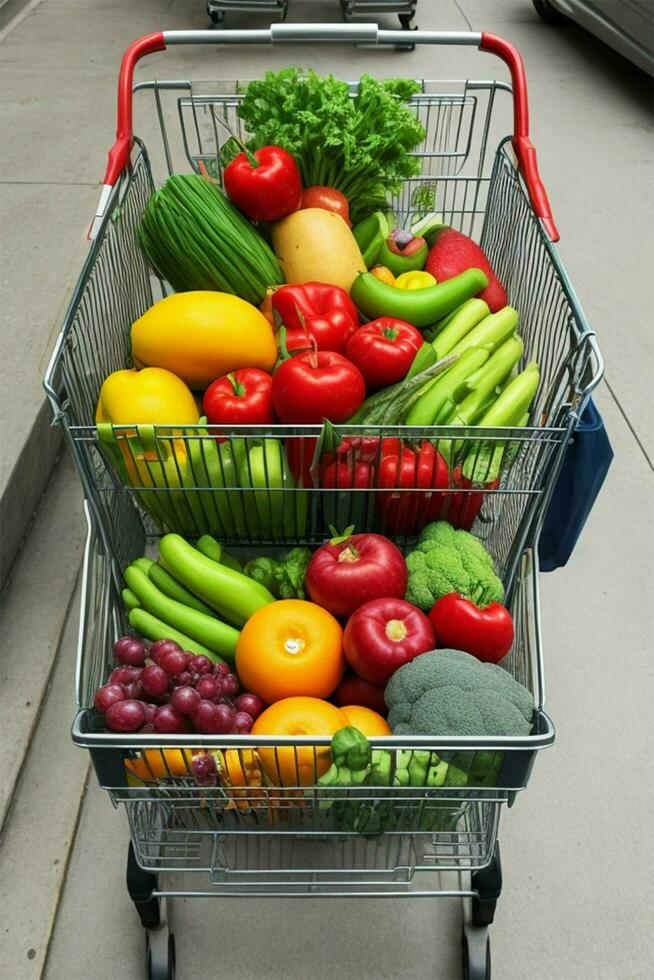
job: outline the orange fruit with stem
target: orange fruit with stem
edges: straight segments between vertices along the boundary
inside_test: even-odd
[[[262,712],[253,725],[250,734],[258,736],[332,736],[340,729],[347,726],[347,719],[341,710],[329,702],[311,697],[290,697],[276,702]],[[298,786],[313,785],[327,770],[331,763],[331,750],[329,746],[258,746],[257,753],[268,778],[277,786]]]
[[[344,672],[345,661],[342,649],[342,630],[336,619],[323,608],[305,600],[290,599],[275,602],[258,610],[250,617],[241,631],[236,650],[236,669],[243,689],[255,694],[268,704],[285,698],[303,696],[325,699],[335,690]]]

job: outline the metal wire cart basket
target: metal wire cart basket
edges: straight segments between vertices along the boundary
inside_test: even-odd
[[[282,778],[252,776],[252,749],[267,753],[282,774],[285,756],[316,768],[329,740],[222,736],[116,735],[97,728],[91,708],[94,691],[110,670],[111,643],[126,630],[119,597],[121,571],[163,532],[174,530],[191,538],[207,532],[238,548],[322,543],[330,525],[380,531],[407,545],[415,536],[409,528],[394,534],[375,489],[323,488],[311,477],[292,487],[267,481],[252,492],[234,484],[226,473],[211,477],[206,448],[217,436],[247,444],[269,439],[291,440],[311,460],[322,430],[309,426],[224,429],[206,426],[120,428],[93,424],[99,389],[107,374],[131,365],[129,334],[132,322],[169,289],[151,273],[136,241],[136,229],[157,181],[171,172],[205,169],[221,178],[220,148],[231,132],[243,133],[237,112],[244,82],[133,81],[134,64],[141,56],[173,44],[258,44],[290,41],[396,45],[403,33],[365,25],[278,25],[266,31],[170,32],[140,38],[125,54],[119,86],[119,126],[91,236],[93,241],[46,374],[45,387],[77,466],[87,502],[89,521],[79,653],[75,742],[90,750],[98,778],[115,803],[126,804],[131,833],[127,883],[149,937],[148,960],[151,977],[173,976],[174,946],[166,917],[166,895],[457,895],[470,900],[464,935],[465,976],[490,976],[488,931],[501,885],[497,835],[501,808],[526,786],[537,750],[553,743],[553,727],[544,712],[536,547],[540,523],[578,417],[603,372],[602,358],[553,244],[557,237],[529,138],[525,79],[518,53],[502,39],[480,34],[412,32],[414,43],[470,45],[502,57],[510,67],[513,85],[497,81],[425,82],[412,104],[428,135],[417,151],[422,174],[407,181],[391,206],[402,222],[436,206],[446,222],[478,240],[519,312],[525,359],[539,362],[540,383],[527,428],[336,427],[338,436],[381,443],[381,438],[429,439],[449,461],[451,481],[438,500],[438,516],[473,531],[492,552],[516,626],[514,646],[502,665],[534,695],[534,728],[525,739],[374,739],[375,749],[421,750],[451,759],[461,752],[474,773],[474,759],[496,759],[494,784],[430,789],[296,786]],[[147,145],[132,134],[132,91],[152,104],[160,133]],[[189,768],[192,751],[216,751],[225,777],[214,786],[198,787]],[[422,505],[415,489],[399,486],[391,491],[408,513]],[[473,459],[475,478],[464,485],[453,476],[461,461]],[[482,460],[494,459],[492,478],[478,475]],[[174,772],[163,749],[180,749]],[[505,114],[513,107],[513,135]],[[141,769],[129,764],[138,755]]]
[[[544,694],[536,559],[530,548],[521,555],[510,607],[515,626],[515,641],[502,665],[533,694],[535,724],[527,738],[457,738],[393,737],[370,739],[373,750],[420,751],[482,771],[493,758],[498,775],[492,786],[468,784],[465,788],[353,787],[333,789],[315,785],[294,786],[283,774],[306,766],[316,773],[321,755],[330,750],[328,738],[120,735],[100,730],[92,706],[94,693],[111,668],[111,644],[126,628],[116,581],[117,570],[94,521],[89,519],[84,575],[77,676],[78,713],[73,726],[73,741],[90,751],[98,780],[116,805],[125,804],[131,835],[128,858],[128,888],[148,935],[148,963],[151,977],[172,976],[174,946],[166,899],[174,897],[331,896],[356,897],[409,896],[463,898],[467,908],[463,936],[467,977],[490,976],[488,929],[502,885],[498,838],[500,813],[527,784],[538,750],[553,744],[555,729],[543,709]],[[218,756],[220,778],[216,785],[199,787],[190,766],[194,753],[209,751]],[[132,558],[143,553],[144,532],[131,527]],[[252,766],[253,750],[265,758],[266,779]]]

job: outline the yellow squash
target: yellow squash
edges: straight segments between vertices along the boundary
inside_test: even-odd
[[[214,380],[241,367],[256,367],[270,372],[276,360],[276,347],[271,325],[260,311],[244,300],[227,293],[207,291],[192,291],[174,294],[159,301],[131,326],[131,339],[134,358],[142,365],[155,365],[173,372],[193,389],[203,389]]]
[[[317,281],[339,286],[348,292],[358,273],[366,271],[366,266],[353,234],[341,216],[320,208],[308,208],[290,214],[272,226],[273,248],[282,268],[287,283],[301,283],[309,281]]]

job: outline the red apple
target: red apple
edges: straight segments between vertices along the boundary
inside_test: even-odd
[[[349,619],[344,631],[343,646],[345,656],[349,664],[358,675],[374,684],[385,684],[395,670],[414,659],[418,655],[436,648],[433,628],[427,616],[413,605],[401,599],[391,598],[381,598],[367,603],[359,608]]]
[[[391,540],[379,534],[367,533],[332,539],[317,550],[311,558],[306,572],[305,585],[312,600],[336,616],[347,617],[366,602],[384,597],[404,597],[407,584],[407,570],[402,552]]]
[[[333,698],[337,706],[360,705],[371,709],[381,714],[385,717],[388,711],[384,697],[384,687],[370,682],[358,676],[352,672],[348,672],[334,692]]]

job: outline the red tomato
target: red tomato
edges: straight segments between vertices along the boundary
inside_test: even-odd
[[[393,542],[379,534],[353,534],[344,540],[330,541],[320,547],[313,555],[308,566],[305,579],[305,586],[312,600],[336,616],[346,617],[364,603],[382,596],[403,596],[406,590],[407,570],[402,552]]]
[[[365,398],[365,383],[359,370],[349,361],[340,354],[330,351],[318,351],[294,355],[282,363],[272,378],[272,397],[275,414],[282,423],[309,424],[321,424],[324,418],[336,423],[347,421],[358,409]]]
[[[438,599],[428,614],[439,646],[462,650],[484,662],[499,663],[510,649],[514,638],[514,628],[512,616],[504,606],[495,602],[481,608],[471,601],[455,593],[450,593]]]
[[[343,678],[333,695],[334,700],[337,706],[360,705],[371,709],[381,714],[385,717],[388,712],[384,697],[384,686],[373,684],[356,675],[350,671]]]
[[[349,215],[349,203],[346,197],[339,191],[334,188],[322,185],[314,185],[304,189],[302,195],[300,209],[317,208],[328,210],[340,215],[351,229],[352,225]]]
[[[423,341],[420,331],[405,321],[389,317],[381,317],[356,330],[347,342],[346,355],[360,370],[369,388],[380,388],[395,384],[405,377]]]
[[[367,603],[355,611],[347,622],[343,637],[343,647],[346,659],[358,675],[374,684],[385,684],[395,671],[421,654],[435,648],[434,632],[428,617],[416,607],[402,599],[392,598],[381,598]]]
[[[210,424],[268,424],[273,422],[272,393],[272,377],[262,370],[255,368],[243,368],[213,382],[206,390],[202,402],[203,412]]]
[[[271,145],[262,147],[253,154],[248,151],[239,153],[225,168],[223,175],[225,189],[230,200],[253,221],[276,221],[299,208],[302,190],[301,175],[293,157],[281,147]]]

